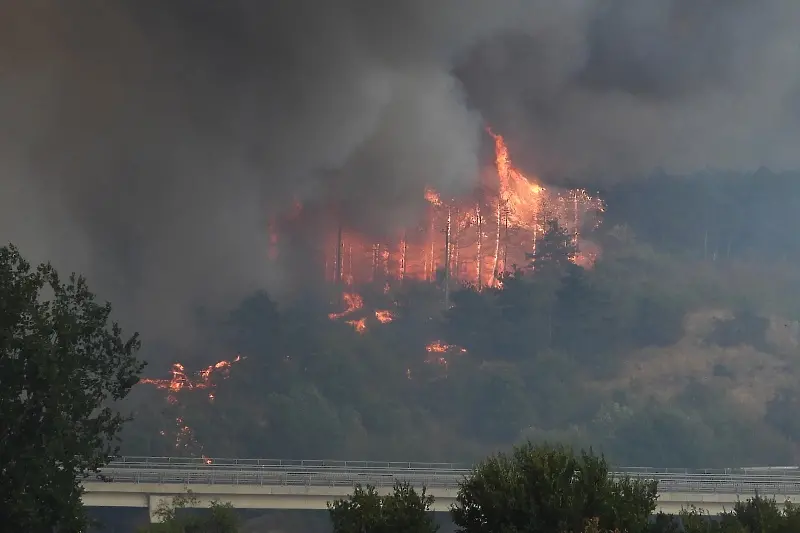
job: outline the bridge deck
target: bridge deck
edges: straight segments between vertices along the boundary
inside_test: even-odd
[[[90,506],[115,506],[150,507],[151,517],[157,503],[190,489],[199,497],[198,506],[206,506],[213,499],[230,502],[239,508],[325,509],[328,501],[346,497],[356,484],[376,486],[381,492],[388,492],[396,481],[406,481],[416,487],[424,486],[436,499],[435,510],[446,511],[455,500],[459,484],[472,470],[467,466],[453,464],[345,462],[323,461],[214,460],[210,465],[203,459],[123,458],[102,469],[99,476],[84,480],[84,502]],[[714,513],[731,508],[738,499],[758,494],[775,497],[780,501],[800,501],[800,471],[794,468],[776,469],[735,469],[695,471],[630,468],[620,470],[611,475],[659,481],[659,509],[666,512],[678,512],[681,508],[693,505]]]

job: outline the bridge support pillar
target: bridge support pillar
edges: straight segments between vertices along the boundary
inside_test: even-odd
[[[159,507],[164,500],[163,496],[158,495],[154,494],[150,494],[147,498],[148,502],[148,508],[150,523],[158,523],[162,522],[162,517],[157,514]]]

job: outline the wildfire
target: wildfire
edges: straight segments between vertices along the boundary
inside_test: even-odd
[[[328,314],[329,319],[336,320],[349,316],[363,309],[364,305],[363,299],[358,293],[343,293],[343,299],[346,309],[341,312]],[[357,333],[362,334],[366,332],[367,328],[367,317],[361,317],[348,320],[344,322],[353,327]],[[375,319],[382,324],[390,323],[394,320],[394,316],[392,312],[388,310],[374,310]]]
[[[375,310],[375,317],[380,323],[385,324],[392,322],[394,320],[394,316],[392,312],[388,310]]]
[[[426,351],[429,353],[459,353],[463,354],[468,351],[464,348],[456,345],[446,344],[438,340],[430,343],[426,346]]]
[[[174,363],[171,371],[172,377],[167,379],[142,378],[139,383],[152,385],[159,389],[168,391],[167,400],[172,404],[178,404],[177,393],[183,390],[206,389],[214,388],[211,378],[213,373],[218,371],[223,373],[225,378],[232,364],[242,361],[242,357],[239,354],[234,360],[222,360],[195,373],[195,376],[187,375],[185,368],[181,363]],[[212,402],[214,398],[213,392],[209,392],[209,398]]]
[[[442,202],[438,193],[432,188],[429,187],[425,189],[424,197],[427,201],[434,206],[441,206]]]
[[[545,209],[544,202],[548,199],[542,194],[545,190],[542,186],[529,179],[513,166],[509,156],[508,149],[502,136],[489,131],[495,141],[495,162],[499,180],[499,192],[498,207],[501,211],[505,210],[509,223],[518,226],[528,226],[542,223],[541,217]]]
[[[367,330],[366,322],[366,318],[360,318],[362,319],[346,321],[346,323],[354,328],[356,332],[362,334]]]
[[[440,281],[444,278],[453,283],[472,283],[478,287],[491,286],[499,287],[498,276],[514,267],[523,268],[530,264],[527,255],[534,251],[537,240],[543,235],[549,221],[556,219],[579,249],[576,259],[582,266],[591,267],[593,254],[584,253],[580,248],[589,244],[581,239],[581,231],[598,226],[603,208],[602,202],[581,189],[565,190],[544,186],[534,177],[526,175],[514,165],[503,136],[490,131],[495,145],[495,170],[474,193],[458,199],[444,200],[434,188],[426,187],[421,194],[431,207],[417,223],[398,229],[394,237],[378,243],[347,228],[331,232],[325,240],[325,275],[328,280],[354,285],[366,282],[383,284],[386,294],[393,283],[409,279]]]
[[[534,176],[527,175],[514,165],[503,135],[488,131],[494,142],[494,170],[473,193],[459,198],[444,198],[431,186],[419,192],[430,207],[424,210],[423,218],[378,240],[337,224],[322,239],[325,279],[348,289],[342,296],[343,309],[328,315],[331,320],[342,320],[360,334],[367,332],[373,314],[379,324],[391,323],[395,318],[389,310],[381,309],[366,311],[362,297],[353,289],[364,282],[383,288],[383,293],[389,296],[395,284],[410,279],[440,283],[449,289],[456,284],[469,283],[480,289],[487,287],[502,289],[501,275],[515,268],[530,268],[530,255],[553,219],[566,231],[577,251],[573,261],[589,269],[600,251],[598,247],[580,236],[582,231],[598,226],[604,206],[603,202],[581,189],[568,190],[545,186]],[[426,348],[430,360],[446,364],[445,356],[467,352],[460,347],[434,342]],[[305,214],[301,205],[297,204],[289,219],[284,221],[292,224]],[[271,245],[280,243],[277,237],[270,237]],[[270,223],[270,233],[276,226]]]
[[[467,350],[464,348],[457,345],[447,344],[439,340],[436,340],[428,344],[425,348],[428,353],[428,357],[426,359],[426,363],[435,363],[447,368],[449,363],[448,359],[446,356],[451,354],[455,355],[466,354]]]
[[[337,320],[353,313],[364,307],[363,299],[358,293],[344,293],[343,298],[346,308],[345,310],[339,313],[331,313],[328,315],[330,320]]]
[[[231,366],[244,358],[239,354],[233,360],[222,360],[192,374],[187,374],[184,366],[180,363],[174,363],[170,372],[172,377],[163,379],[149,378],[142,378],[139,383],[152,385],[158,389],[167,391],[167,401],[172,405],[180,406],[178,394],[182,391],[208,389],[208,401],[213,402],[216,398],[214,391],[215,383],[212,379],[212,375],[218,374],[227,379]],[[193,429],[185,423],[182,416],[177,416],[175,422],[175,448],[187,450],[194,448],[202,448],[195,438]],[[204,457],[209,465],[211,460]],[[166,431],[161,431],[162,435],[166,436]]]

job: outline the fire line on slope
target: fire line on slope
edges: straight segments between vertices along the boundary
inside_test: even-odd
[[[174,363],[171,370],[171,377],[162,379],[154,378],[142,378],[139,383],[153,386],[157,389],[167,391],[166,401],[170,404],[181,408],[179,393],[195,390],[207,390],[208,401],[213,403],[216,398],[215,394],[216,384],[212,378],[218,374],[224,379],[228,377],[232,366],[245,358],[238,354],[233,360],[223,360],[191,374],[186,372],[184,365],[180,363]],[[202,455],[202,446],[195,438],[194,430],[185,423],[183,416],[177,416],[175,420],[175,448],[186,451],[191,454],[197,449],[209,464],[212,460]],[[167,435],[167,431],[160,431],[163,436]]]

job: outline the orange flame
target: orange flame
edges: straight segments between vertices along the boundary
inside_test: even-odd
[[[446,344],[441,341],[437,340],[430,343],[426,346],[426,351],[430,353],[459,353],[463,354],[468,351],[464,348],[456,345]]]
[[[512,165],[507,147],[502,136],[494,133],[489,131],[495,141],[496,167],[499,180],[500,203],[506,203],[505,208],[511,224],[522,226],[545,222],[540,219],[543,213],[543,203],[545,199],[542,194],[545,190],[542,186],[527,177]]]
[[[366,322],[366,318],[362,318],[360,319],[347,321],[346,323],[354,328],[357,333],[362,334],[367,330]]]
[[[343,312],[337,313],[331,313],[328,315],[329,319],[336,320],[348,315],[362,308],[364,304],[363,299],[358,293],[344,293],[343,298],[346,308]]]
[[[392,312],[388,310],[375,310],[375,317],[380,323],[385,324],[392,322],[394,320],[394,316]]]
[[[434,206],[441,206],[442,202],[439,195],[433,188],[427,187],[425,190],[424,196],[427,201]]]
[[[426,346],[426,350],[429,354],[425,362],[428,363],[435,363],[446,368],[448,367],[449,361],[446,356],[450,354],[457,355],[468,353],[466,349],[457,345],[446,344],[439,340],[430,343]]]
[[[139,383],[152,385],[159,389],[170,391],[167,398],[170,403],[174,404],[178,403],[176,393],[184,390],[205,389],[212,388],[213,384],[211,380],[212,374],[217,371],[223,372],[226,378],[231,365],[242,360],[241,354],[231,361],[225,360],[220,361],[201,370],[196,373],[196,379],[186,374],[185,367],[179,363],[174,363],[171,371],[172,377],[167,379],[142,378]],[[209,399],[213,400],[214,396],[213,393],[209,393]]]

